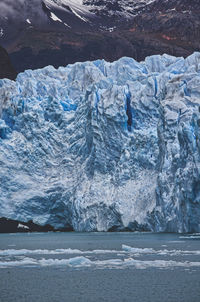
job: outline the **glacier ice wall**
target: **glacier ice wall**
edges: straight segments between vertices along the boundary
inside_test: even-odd
[[[25,222],[30,220],[41,225],[49,224],[58,229],[70,226],[77,231],[140,230],[187,232],[200,231],[200,53],[195,53],[186,59],[173,57],[168,55],[147,57],[144,62],[139,63],[130,58],[123,58],[113,63],[109,63],[99,60],[94,62],[78,63],[57,69],[50,66],[40,70],[28,70],[18,75],[16,82],[5,79],[0,81],[0,216]]]

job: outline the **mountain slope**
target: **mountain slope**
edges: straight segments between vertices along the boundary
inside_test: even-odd
[[[141,1],[137,0],[133,1],[125,0],[118,1],[66,0],[35,0],[18,5],[22,1],[17,1],[7,8],[7,11],[3,10],[0,3],[0,28],[1,32],[0,42],[8,51],[15,69],[19,72],[29,68],[40,68],[50,64],[56,67],[79,61],[92,60],[102,58],[111,61],[116,60],[123,56],[129,56],[139,60],[144,60],[146,56],[154,54],[161,54],[166,53],[177,56],[182,56],[186,57],[195,51],[200,50],[200,5],[199,1],[194,0],[174,1],[161,0],[149,1]]]
[[[14,80],[16,78],[17,74],[12,65],[11,64],[9,57],[5,49],[3,49],[0,45],[0,78],[8,78]]]

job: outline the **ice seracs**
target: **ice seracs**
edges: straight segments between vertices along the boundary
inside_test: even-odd
[[[42,225],[49,224],[58,229],[70,226],[76,231],[141,230],[180,232],[200,232],[200,107],[200,53],[195,53],[186,59],[173,57],[166,55],[149,57],[143,62],[139,63],[130,58],[123,58],[113,63],[108,63],[102,60],[75,64],[61,67],[57,70],[50,66],[40,70],[28,70],[18,75],[16,82],[4,79],[0,81],[0,200],[0,216],[21,221],[30,221]]]

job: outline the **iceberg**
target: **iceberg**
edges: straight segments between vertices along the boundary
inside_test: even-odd
[[[37,70],[28,70],[18,75],[16,82],[6,79],[0,80],[0,217],[26,222],[31,221],[40,225],[50,225],[56,229],[61,229],[69,226],[76,231],[119,231],[123,230],[136,231],[177,232],[200,232],[200,53],[197,52],[185,59],[173,57],[165,54],[152,56],[139,63],[133,59],[125,57],[112,63],[101,60],[70,65],[56,69],[50,66]]]

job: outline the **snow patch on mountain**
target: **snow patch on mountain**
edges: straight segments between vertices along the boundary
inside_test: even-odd
[[[3,28],[0,28],[0,36],[1,38],[4,34],[4,32]]]
[[[87,22],[89,21],[85,18],[80,16],[75,10],[71,9],[74,14],[79,18],[85,22]]]
[[[28,19],[26,19],[26,22],[29,24],[31,24],[31,21]]]
[[[55,14],[51,12],[50,17],[53,21],[57,21],[62,23],[62,20],[58,18]]]
[[[95,13],[95,14],[107,16],[116,16],[123,17],[127,19],[137,15],[140,12],[149,5],[156,1],[157,0],[143,0],[145,1],[137,0],[134,1],[130,0],[121,0],[117,1],[113,0],[108,1],[106,0],[83,0],[83,4],[88,6],[90,9],[90,11]]]

